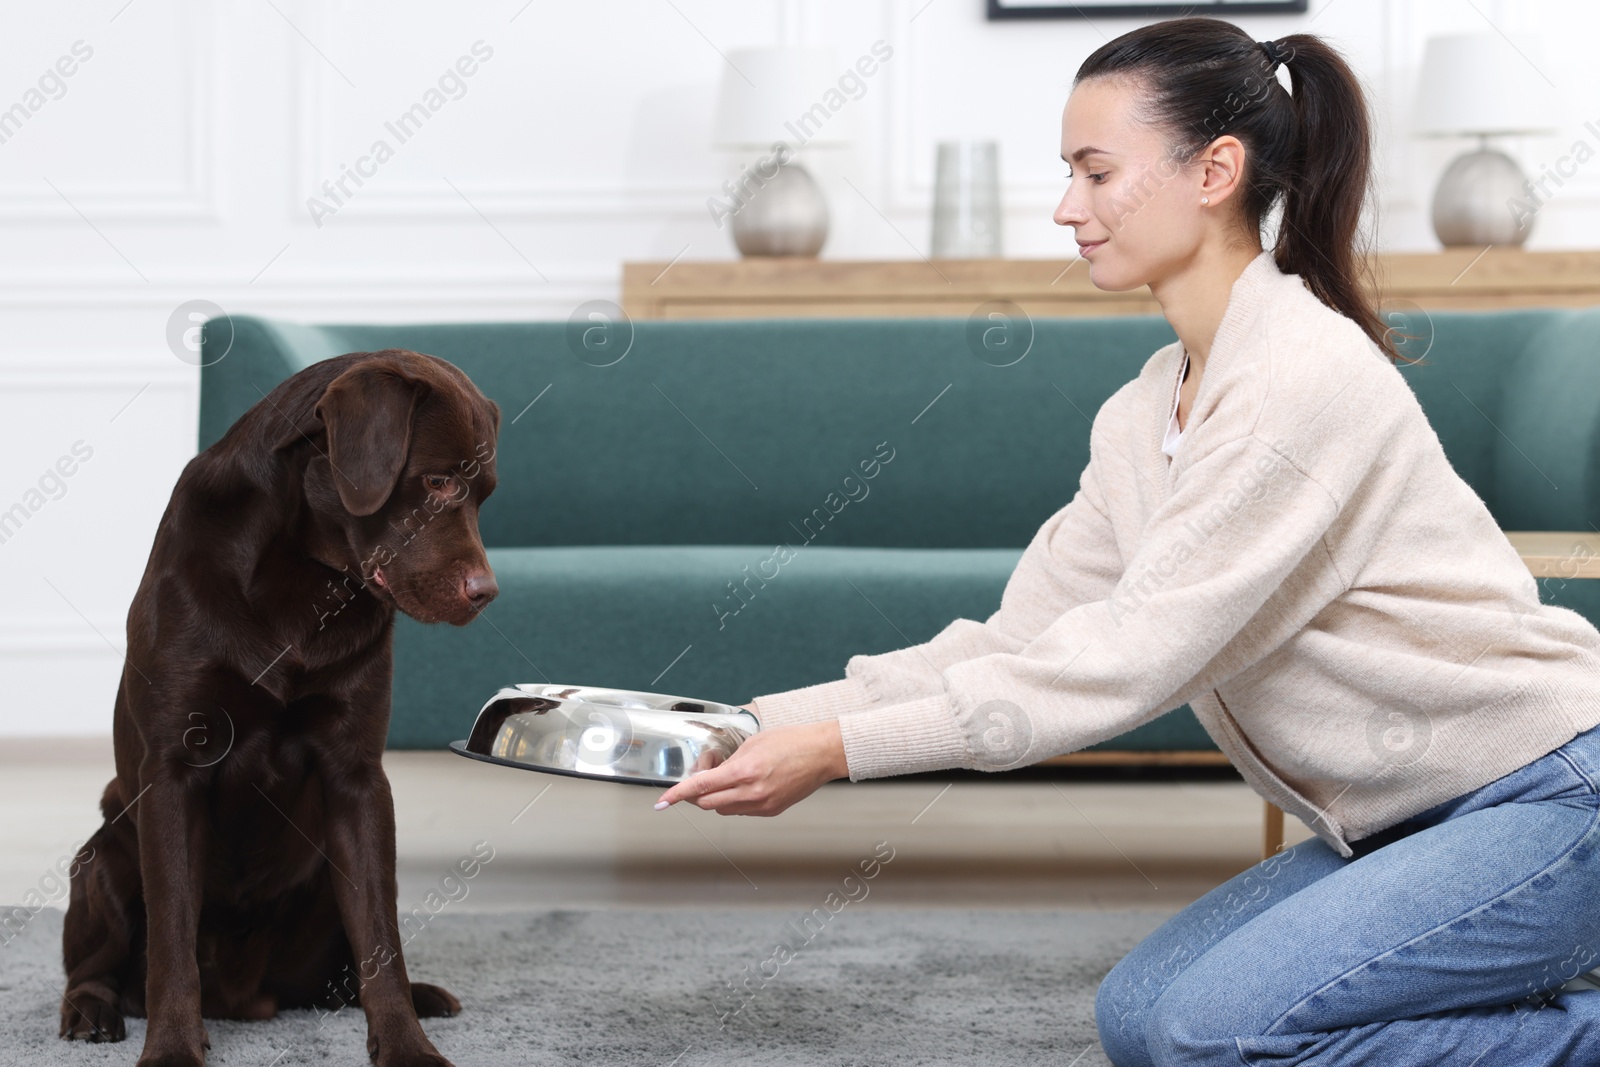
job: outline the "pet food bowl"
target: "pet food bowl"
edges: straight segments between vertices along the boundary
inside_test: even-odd
[[[761,727],[758,718],[746,708],[664,694],[574,685],[522,684],[501,689],[480,710],[468,740],[452,742],[449,748],[461,755],[491,763],[554,774],[668,787],[698,771],[719,765]]]

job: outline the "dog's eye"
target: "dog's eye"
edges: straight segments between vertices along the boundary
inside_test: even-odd
[[[425,478],[425,484],[429,489],[442,492],[448,487],[450,480],[449,476],[445,475],[427,475]]]

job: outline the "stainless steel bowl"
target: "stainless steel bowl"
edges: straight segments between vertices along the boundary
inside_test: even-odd
[[[744,740],[761,728],[758,718],[745,708],[666,694],[574,685],[523,684],[501,689],[480,710],[469,739],[451,743],[450,748],[462,756],[519,768],[586,778],[668,787],[690,774],[723,763]]]

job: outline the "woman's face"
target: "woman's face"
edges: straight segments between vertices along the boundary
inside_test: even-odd
[[[1130,113],[1134,98],[1127,81],[1113,78],[1096,78],[1080,83],[1069,96],[1062,117],[1061,156],[1071,167],[1071,181],[1054,215],[1056,224],[1073,227],[1096,288],[1119,292],[1146,285],[1184,267],[1194,256],[1203,238],[1204,211],[1217,209],[1200,203],[1203,168],[1181,168],[1169,157],[1164,139],[1151,129],[1134,121]],[[1098,241],[1104,243],[1086,249],[1082,246]]]

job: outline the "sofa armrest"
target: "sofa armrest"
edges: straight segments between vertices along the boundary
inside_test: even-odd
[[[203,334],[198,448],[203,450],[217,441],[238,418],[283,380],[320,360],[343,353],[338,342],[321,328],[245,315],[235,315],[206,323]]]
[[[1600,360],[1594,359],[1595,339],[1600,336],[1600,307],[1541,309],[1526,330],[1523,350],[1502,361],[1499,407],[1476,412],[1475,432],[1493,440],[1494,469],[1491,509],[1502,529],[1524,531],[1592,530],[1600,525]]]

